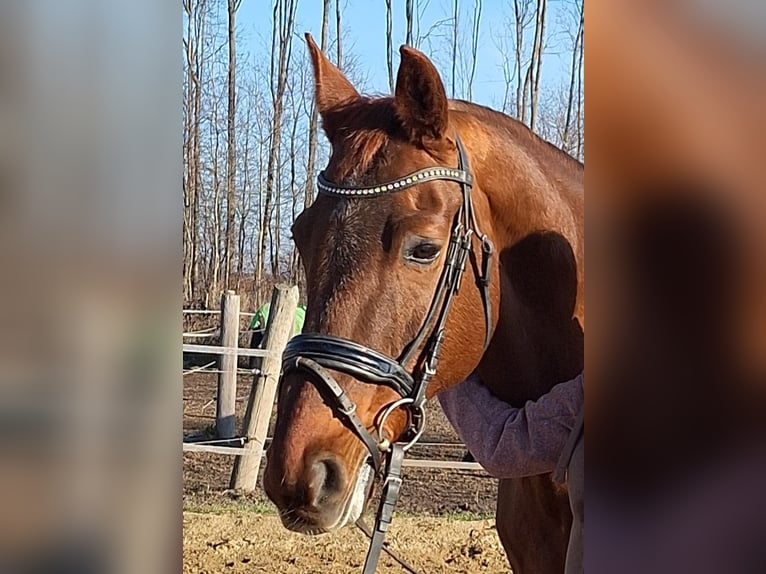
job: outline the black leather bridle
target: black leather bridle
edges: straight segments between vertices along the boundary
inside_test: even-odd
[[[492,331],[492,311],[490,295],[491,259],[494,253],[493,243],[478,229],[471,193],[473,182],[466,154],[460,139],[456,137],[458,168],[436,167],[423,169],[392,182],[366,187],[343,186],[328,181],[322,172],[317,179],[319,193],[346,198],[370,198],[385,194],[398,192],[428,181],[445,180],[459,183],[462,194],[462,203],[454,219],[444,265],[432,300],[424,321],[416,336],[404,349],[398,359],[394,359],[356,342],[326,334],[303,334],[293,337],[288,344],[283,355],[283,375],[297,371],[305,373],[333,411],[364,444],[368,451],[376,475],[383,475],[384,483],[374,529],[363,573],[374,574],[386,531],[390,523],[401,485],[401,467],[405,452],[415,444],[422,434],[425,423],[424,405],[428,383],[435,375],[440,352],[445,336],[446,322],[455,297],[459,291],[467,259],[473,247],[473,235],[481,244],[481,266],[478,272],[477,283],[480,289],[486,322],[484,348],[488,346]],[[401,397],[381,411],[374,422],[374,435],[355,414],[356,407],[328,370],[342,372],[364,383],[389,386]],[[384,437],[383,430],[387,417],[399,407],[407,408],[409,418],[408,427],[404,434],[406,442],[391,442]],[[423,348],[412,373],[406,368]]]

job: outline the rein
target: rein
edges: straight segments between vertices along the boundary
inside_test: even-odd
[[[405,453],[418,441],[424,430],[426,390],[431,379],[435,376],[448,316],[461,284],[467,259],[473,248],[473,235],[479,239],[481,246],[481,264],[477,281],[481,294],[485,318],[485,351],[490,341],[492,328],[492,314],[489,285],[494,246],[487,236],[480,231],[476,219],[471,192],[473,181],[464,147],[457,136],[458,168],[436,167],[419,170],[395,181],[367,187],[353,187],[334,184],[320,174],[317,179],[319,193],[340,197],[368,198],[401,191],[427,181],[444,180],[459,183],[462,195],[462,203],[454,219],[444,265],[431,303],[420,330],[396,360],[354,341],[323,334],[300,334],[290,339],[283,356],[283,374],[298,370],[308,375],[309,379],[332,410],[363,443],[368,450],[375,475],[383,477],[383,487],[370,544],[362,574],[374,574],[386,533],[390,524],[402,482],[401,469]],[[356,406],[327,369],[350,375],[363,383],[389,386],[401,397],[377,414],[372,433],[356,415]],[[409,419],[405,442],[391,442],[383,435],[386,419],[399,407],[407,409]],[[422,352],[411,374],[407,368],[422,347]]]

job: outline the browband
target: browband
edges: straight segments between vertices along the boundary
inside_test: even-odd
[[[367,196],[385,194],[401,191],[426,182],[440,180],[454,181],[469,186],[473,186],[473,180],[470,173],[461,169],[456,169],[440,167],[432,167],[423,169],[408,175],[398,180],[372,186],[364,187],[345,186],[328,181],[322,171],[317,178],[318,189],[322,193],[338,196]]]

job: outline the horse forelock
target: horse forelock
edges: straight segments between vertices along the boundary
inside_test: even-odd
[[[393,98],[388,97],[380,98],[363,98],[339,108],[323,120],[331,125],[333,153],[328,169],[329,174],[335,182],[356,185],[363,185],[369,177],[369,173],[377,161],[383,161],[386,146],[391,139],[403,137],[403,129],[396,115]]]

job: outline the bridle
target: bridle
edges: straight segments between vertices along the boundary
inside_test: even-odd
[[[322,172],[317,179],[319,193],[344,198],[370,198],[401,191],[428,181],[443,180],[458,182],[462,193],[462,203],[454,219],[444,265],[430,306],[420,329],[398,358],[394,359],[356,342],[326,334],[300,334],[290,339],[283,356],[283,375],[296,371],[304,372],[333,411],[364,444],[368,451],[376,475],[383,475],[383,489],[363,573],[374,574],[385,534],[391,521],[401,485],[401,467],[405,453],[418,441],[424,430],[426,390],[435,373],[445,335],[446,322],[454,300],[460,288],[467,258],[473,247],[473,235],[477,237],[481,246],[481,266],[477,277],[486,319],[484,349],[488,346],[492,331],[492,311],[490,295],[491,260],[494,253],[493,244],[477,225],[471,193],[473,181],[464,147],[457,135],[455,139],[458,155],[458,168],[432,167],[420,170],[388,183],[365,187],[342,186],[328,181]],[[355,413],[356,407],[328,370],[342,372],[364,383],[389,386],[401,397],[378,413],[374,425],[374,432],[370,432]],[[405,442],[391,442],[383,436],[386,419],[401,406],[407,409],[409,419]],[[423,348],[412,374],[406,368]]]

